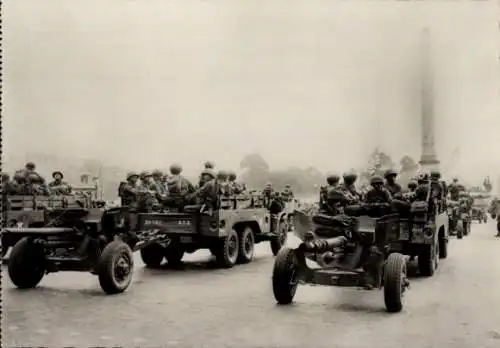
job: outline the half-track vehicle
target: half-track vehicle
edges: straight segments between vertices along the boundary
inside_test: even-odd
[[[345,287],[359,287],[367,289],[383,289],[386,309],[390,312],[402,311],[404,294],[409,285],[407,274],[405,257],[392,248],[392,243],[398,243],[401,239],[401,232],[398,214],[392,214],[389,204],[364,204],[345,207],[345,214],[334,216],[320,214],[312,215],[299,211],[294,215],[295,233],[302,242],[296,249],[286,247],[282,248],[275,259],[272,280],[274,297],[279,304],[290,304],[293,300],[299,283]],[[306,259],[316,262],[320,267],[308,267]]]
[[[38,210],[36,222],[25,225],[14,225],[3,228],[2,235],[13,236],[17,241],[13,247],[8,260],[8,274],[13,283],[19,288],[35,288],[46,274],[61,271],[77,271],[90,272],[98,276],[101,288],[108,294],[115,294],[125,291],[131,283],[134,264],[133,251],[139,250],[150,243],[161,242],[164,237],[160,234],[138,233],[131,231],[131,223],[137,216],[137,212],[127,207],[119,207],[110,209],[86,207],[73,203],[74,196],[62,196],[58,197],[48,197],[50,204]]]
[[[276,255],[281,248],[286,242],[289,228],[288,219],[290,212],[284,210],[274,215],[264,204],[262,195],[257,192],[252,194],[243,194],[230,197],[219,195],[217,207],[212,212],[206,211],[205,206],[193,205],[184,206],[181,211],[169,210],[147,212],[138,214],[135,229],[142,232],[159,233],[166,237],[164,241],[151,244],[141,250],[141,256],[144,263],[149,267],[157,267],[166,259],[167,263],[171,265],[179,264],[185,253],[193,253],[200,249],[209,249],[216,259],[217,264],[224,268],[231,268],[237,263],[249,263],[254,257],[254,244],[269,240],[273,254]]]

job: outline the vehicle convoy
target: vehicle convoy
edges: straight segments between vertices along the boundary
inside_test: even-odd
[[[289,304],[293,301],[299,282],[312,284],[347,287],[362,287],[368,290],[383,288],[386,309],[390,312],[402,311],[404,294],[409,285],[407,274],[405,257],[393,248],[394,243],[400,243],[402,237],[399,214],[392,214],[390,204],[376,203],[345,207],[345,214],[333,216],[319,214],[311,215],[298,211],[295,215],[295,234],[303,241],[295,250],[287,247],[280,250],[275,260],[272,279],[274,297],[279,304]],[[316,262],[320,268],[311,268],[306,264],[306,259]]]
[[[165,240],[149,244],[141,250],[141,258],[148,267],[157,267],[166,259],[167,263],[171,265],[179,264],[185,253],[193,253],[200,249],[209,249],[216,259],[217,264],[221,267],[230,268],[237,263],[249,263],[254,257],[254,244],[269,240],[272,252],[275,256],[281,248],[286,243],[289,226],[288,219],[291,211],[283,209],[277,214],[273,214],[263,205],[263,197],[258,192],[251,195],[245,194],[227,197],[219,194],[217,208],[210,213],[204,210],[204,206],[195,205],[183,207],[182,211],[160,211],[137,214],[137,230],[154,234],[160,233],[165,236]]]

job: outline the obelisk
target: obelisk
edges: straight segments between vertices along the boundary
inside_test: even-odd
[[[419,162],[422,171],[429,171],[433,169],[438,169],[440,163],[437,157],[435,146],[435,134],[434,130],[435,126],[433,98],[433,79],[431,59],[430,34],[428,28],[424,28],[422,34],[421,48],[422,52],[421,59],[421,140],[421,157]]]

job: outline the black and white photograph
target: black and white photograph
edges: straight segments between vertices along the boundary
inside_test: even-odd
[[[6,0],[1,3],[1,171],[1,347],[270,348],[500,348],[500,2],[491,0],[35,0]]]

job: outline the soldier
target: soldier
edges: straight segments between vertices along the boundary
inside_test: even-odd
[[[206,161],[204,164],[204,169],[213,170],[214,170],[215,166],[215,164],[214,163],[210,161]]]
[[[32,172],[28,175],[27,180],[27,184],[26,188],[27,190],[27,194],[32,195],[42,195],[47,196],[49,195],[49,191],[43,180],[37,173],[33,172]]]
[[[236,173],[234,171],[230,171],[228,174],[228,178],[231,189],[233,192],[233,193],[238,195],[239,194],[243,193],[245,190],[245,185],[236,181],[237,177]]]
[[[343,183],[341,187],[341,191],[342,190],[344,194],[351,203],[351,204],[360,200],[361,199],[361,195],[356,189],[355,184],[357,180],[358,177],[356,173],[352,172],[348,172],[343,174]]]
[[[232,195],[232,191],[228,180],[228,174],[225,170],[221,170],[217,172],[216,176],[216,180],[217,180],[220,187],[220,193],[226,196]]]
[[[126,182],[122,182],[119,187],[118,192],[119,190],[119,196],[122,201],[122,205],[132,207],[136,202],[136,197],[139,186],[138,184],[139,176],[136,172],[129,172],[126,177]]]
[[[415,200],[420,201],[427,201],[429,197],[430,185],[430,178],[428,174],[427,173],[423,173],[421,174],[420,174],[417,181],[418,185],[415,192]]]
[[[2,195],[11,195],[15,194],[16,190],[14,183],[10,180],[10,178],[9,174],[5,173],[1,173],[1,181],[2,191]]]
[[[148,171],[142,171],[139,176],[140,180],[141,180],[140,185],[140,189],[145,190],[152,190],[153,182],[152,174]]]
[[[410,180],[407,186],[408,187],[408,191],[411,193],[415,193],[416,189],[418,185],[417,181],[412,179],[413,180]]]
[[[181,175],[182,171],[182,166],[178,164],[171,164],[170,169],[171,177],[167,180],[168,200],[168,204],[173,207],[178,208],[182,208],[186,202],[185,200],[188,195],[194,193],[195,189],[193,185],[185,178]]]
[[[205,184],[187,197],[192,201],[196,201],[196,205],[197,204],[201,206],[201,211],[209,215],[213,215],[214,210],[218,209],[218,195],[220,191],[220,187],[215,175],[212,169],[205,169],[201,174],[201,178]]]
[[[64,177],[62,172],[60,171],[54,171],[52,174],[53,181],[48,184],[49,189],[52,194],[59,195],[70,195],[71,193],[71,188],[69,184],[63,180]]]
[[[26,179],[25,175],[23,171],[18,171],[14,174],[13,183],[14,188],[16,196],[17,195],[24,195],[26,191]]]
[[[152,172],[152,189],[158,194],[162,196],[164,196],[167,194],[167,190],[165,185],[163,184],[163,180],[164,174],[159,170],[157,169]]]
[[[396,180],[398,173],[394,170],[390,169],[385,172],[384,176],[386,181],[385,186],[386,189],[390,192],[392,197],[396,198],[396,196],[401,196],[402,192],[402,188],[401,187],[396,181]]]
[[[264,207],[268,208],[270,205],[274,196],[274,189],[271,183],[269,181],[265,186],[262,192],[263,193],[264,203]]]
[[[332,215],[338,215],[341,211],[340,206],[347,203],[348,200],[340,185],[340,177],[335,174],[331,174],[326,177],[327,185],[323,193],[323,201],[319,208],[325,213]]]
[[[496,237],[500,237],[500,201],[498,197],[494,197],[491,202],[488,211],[492,218],[497,220],[497,232]]]
[[[448,187],[448,191],[450,195],[450,199],[456,201],[460,200],[459,199],[459,193],[461,192],[463,187],[459,182],[458,178],[454,177],[452,182]]]
[[[439,180],[441,179],[441,175],[440,171],[436,170],[432,170],[430,174],[430,178],[431,194],[432,198],[437,201],[437,204],[439,212],[440,212],[444,211],[446,202],[445,189],[442,184],[443,183]]]
[[[291,186],[290,184],[286,184],[284,189],[282,193],[282,196],[285,201],[288,202],[292,201],[294,197],[293,190],[292,192]]]
[[[371,178],[370,183],[372,187],[367,193],[365,199],[367,203],[392,203],[392,198],[391,194],[387,188],[385,187],[383,177],[376,175]]]

